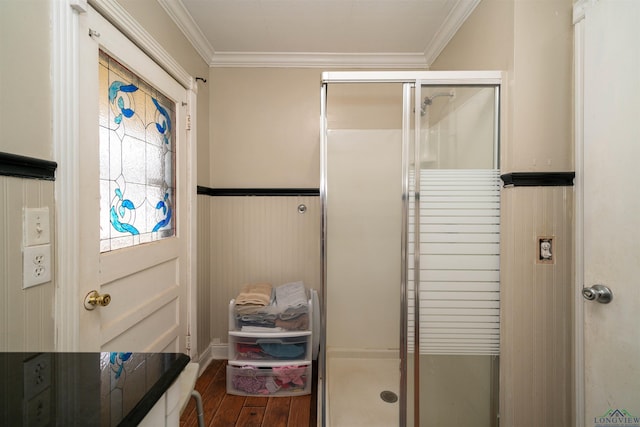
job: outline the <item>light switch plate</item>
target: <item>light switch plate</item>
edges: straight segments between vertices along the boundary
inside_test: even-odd
[[[41,208],[25,208],[24,213],[24,247],[50,243],[49,207],[43,207]]]

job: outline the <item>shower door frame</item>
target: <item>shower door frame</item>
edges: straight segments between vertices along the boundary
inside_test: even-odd
[[[403,83],[402,154],[402,218],[401,255],[400,364],[399,427],[405,427],[407,422],[407,383],[408,313],[408,244],[409,178],[411,131],[415,142],[419,140],[421,130],[419,117],[422,97],[421,92],[422,86],[493,86],[497,87],[495,103],[496,107],[494,136],[494,166],[499,169],[500,163],[501,107],[504,97],[502,83],[504,75],[502,71],[345,71],[323,72],[320,99],[321,103],[320,126],[320,188],[321,212],[321,293],[322,297],[320,339],[319,374],[322,384],[318,401],[318,410],[322,427],[327,427],[327,392],[326,369],[327,263],[326,251],[327,233],[327,91],[328,84],[353,83]],[[414,422],[419,424],[419,363],[414,363]],[[419,250],[414,250],[414,283],[419,283]],[[415,297],[414,318],[419,319],[419,286],[415,286]],[[413,156],[415,164],[420,164],[420,144],[414,144]],[[416,322],[414,333],[414,348],[419,348],[419,322]],[[419,174],[416,174],[415,188],[419,188]],[[412,129],[412,94],[414,120]],[[413,244],[420,245],[417,238]],[[419,356],[419,350],[413,353]]]

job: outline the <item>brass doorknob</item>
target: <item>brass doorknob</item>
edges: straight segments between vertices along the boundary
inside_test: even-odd
[[[84,305],[85,309],[89,310],[93,310],[97,306],[105,306],[109,305],[112,297],[108,294],[104,294],[100,295],[98,291],[92,289],[86,296],[84,301]]]

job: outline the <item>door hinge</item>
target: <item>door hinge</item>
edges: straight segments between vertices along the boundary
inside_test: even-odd
[[[186,118],[186,130],[191,130],[191,115],[187,115]]]
[[[191,348],[191,337],[190,335],[186,335],[185,344],[186,350],[190,350]]]

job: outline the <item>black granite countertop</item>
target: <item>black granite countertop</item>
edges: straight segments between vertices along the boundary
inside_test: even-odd
[[[189,362],[189,357],[179,353],[0,353],[0,426],[136,426],[165,392]]]

